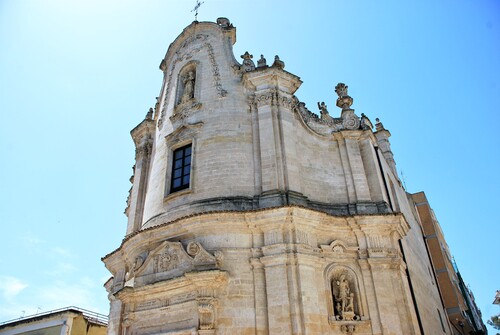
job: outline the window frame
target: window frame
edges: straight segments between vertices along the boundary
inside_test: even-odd
[[[191,142],[173,149],[172,152],[172,156],[170,174],[170,185],[169,194],[176,193],[183,190],[190,189],[192,184],[192,177],[193,155],[193,143]],[[180,185],[174,186],[175,180],[180,180]],[[185,180],[186,176],[188,179],[187,184]],[[189,158],[189,162],[186,162],[188,158]],[[180,171],[176,175],[176,171]],[[189,148],[189,154],[187,152]],[[179,163],[176,165],[177,162],[181,162]]]

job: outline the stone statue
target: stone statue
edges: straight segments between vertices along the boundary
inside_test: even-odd
[[[348,297],[347,300],[348,301],[346,306],[345,309],[346,312],[354,312],[354,307],[353,303],[354,297],[354,293],[351,292]]]
[[[341,275],[340,280],[336,282],[339,287],[339,291],[338,298],[340,300],[341,306],[341,311],[344,312],[346,308],[346,306],[348,302],[348,297],[350,293],[350,290],[347,279],[346,280],[345,275]]]
[[[327,121],[332,120],[332,118],[329,114],[328,110],[327,109],[327,105],[324,103],[326,102],[318,102],[318,107],[320,111],[320,115],[322,120],[326,120]]]
[[[321,115],[326,114],[328,114],[327,105],[326,106],[325,102],[318,102],[318,107],[320,111]]]
[[[334,281],[332,286],[336,286],[334,296],[334,306],[336,311],[335,315],[337,320],[350,321],[357,320],[360,318],[355,315],[354,306],[354,294],[350,290],[350,286],[345,274],[341,274],[338,280]],[[331,288],[334,289],[334,287]]]
[[[262,54],[261,55],[261,56],[259,60],[257,62],[257,67],[259,68],[266,67],[267,65],[266,60]]]
[[[275,67],[280,69],[284,69],[285,65],[285,63],[281,60],[280,59],[278,55],[275,56],[274,64],[273,62],[272,67]]]
[[[193,71],[189,71],[188,75],[183,78],[184,88],[184,90],[181,99],[181,103],[184,103],[194,98],[195,77],[195,75]]]

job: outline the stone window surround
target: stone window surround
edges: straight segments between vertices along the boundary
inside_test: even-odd
[[[190,188],[191,180],[191,175],[192,151],[192,142],[186,145],[173,150],[172,155],[172,167],[170,189],[170,193],[178,192],[179,191]],[[180,181],[180,185],[174,187],[174,183],[178,178]],[[177,170],[180,170],[180,175],[176,177],[174,175]],[[181,161],[180,166],[176,166],[176,162],[180,160]],[[185,169],[189,166],[189,171],[186,173]],[[186,163],[186,158],[189,157],[189,163]],[[186,184],[185,178],[188,177],[188,181]],[[179,156],[176,159],[176,155]]]
[[[192,124],[186,124],[179,127],[165,137],[165,143],[168,149],[167,163],[165,169],[165,180],[164,201],[168,201],[175,197],[189,193],[190,193],[194,190],[196,159],[196,135],[199,129],[203,126],[203,122],[200,122]],[[171,180],[173,168],[173,155],[174,151],[187,145],[191,145],[191,160],[190,183],[188,188],[175,192],[171,192]]]

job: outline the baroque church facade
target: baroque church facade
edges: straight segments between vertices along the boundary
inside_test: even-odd
[[[102,259],[113,276],[105,285],[110,299],[108,335],[188,334],[454,334],[442,303],[415,207],[398,177],[389,140],[390,133],[379,120],[374,125],[365,114],[356,115],[345,83],[335,87],[340,116],[331,116],[325,103],[318,103],[319,115],[311,112],[294,94],[301,84],[300,78],[284,69],[285,65],[277,56],[269,65],[263,57],[255,63],[251,54],[245,53],[240,64],[231,49],[236,40],[236,30],[226,17],[215,22],[192,22],[171,44],[160,66],[164,78],[157,104],[131,132],[136,148],[136,162],[126,212],[128,219],[126,235],[121,245]]]

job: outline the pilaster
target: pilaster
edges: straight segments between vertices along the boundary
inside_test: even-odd
[[[254,162],[260,162],[258,177],[255,182],[260,182],[262,195],[282,194],[291,191],[301,194],[299,168],[296,145],[294,136],[287,136],[283,134],[292,134],[295,126],[294,122],[293,109],[295,102],[293,94],[302,83],[299,78],[283,70],[283,63],[277,62],[274,66],[258,68],[244,74],[243,80],[246,87],[255,97],[251,110],[258,115],[251,118],[254,123],[253,132],[259,142],[254,144],[254,149],[258,150],[253,153],[259,157],[254,158]]]
[[[374,134],[377,140],[380,149],[387,163],[394,174],[395,177],[398,178],[395,160],[392,152],[389,140],[391,133],[385,129],[383,125],[377,117],[376,130]]]
[[[154,122],[152,119],[152,108],[144,120],[135,128],[131,132],[136,148],[136,154],[135,158],[136,162],[134,168],[134,174],[132,178],[133,185],[129,195],[128,204],[126,211],[128,218],[127,235],[132,233],[140,229],[142,224],[144,209],[144,203],[147,190],[147,184],[149,176],[150,164],[153,147],[153,141],[155,130]]]

